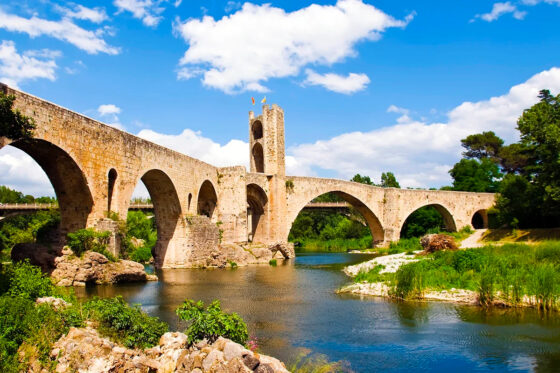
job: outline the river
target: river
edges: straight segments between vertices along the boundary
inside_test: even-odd
[[[306,253],[298,255],[296,259],[276,267],[266,265],[217,270],[178,269],[156,271],[161,281],[142,284],[124,284],[77,289],[77,296],[97,296],[106,297],[121,295],[129,302],[140,304],[144,310],[168,322],[172,331],[183,328],[173,311],[186,297],[207,302],[219,298],[224,309],[237,312],[247,322],[250,334],[256,336],[262,352],[276,357],[288,363],[304,350],[325,355],[331,361],[345,361],[354,372],[391,371],[540,371],[545,372],[560,371],[560,314],[543,315],[534,310],[496,310],[488,311],[475,307],[433,302],[396,302],[375,298],[335,294],[334,290],[348,282],[348,278],[340,271],[343,266],[367,260],[370,256],[358,254],[342,254]]]

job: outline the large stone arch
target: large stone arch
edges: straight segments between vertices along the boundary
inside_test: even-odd
[[[385,239],[385,233],[381,222],[375,214],[362,200],[347,192],[337,189],[328,190],[322,190],[322,191],[298,206],[297,210],[294,210],[295,214],[289,217],[286,235],[286,241],[292,226],[292,225],[296,218],[306,205],[314,199],[323,194],[328,193],[333,193],[337,195],[347,202],[359,212],[364,218],[372,236],[374,245],[377,244],[383,243]]]
[[[444,205],[440,203],[428,203],[417,206],[406,214],[402,216],[404,216],[399,223],[399,228],[398,232],[400,238],[400,235],[406,221],[410,215],[419,209],[425,207],[431,207],[435,208],[442,217],[447,231],[453,232],[457,232],[457,225],[455,219],[449,209]]]
[[[29,139],[12,142],[10,145],[23,151],[36,161],[46,174],[53,187],[58,201],[61,218],[60,231],[61,237],[64,241],[67,233],[75,231],[86,227],[93,222],[89,221],[93,208],[94,202],[88,181],[86,176],[82,169],[74,159],[68,152],[48,141],[40,139]]]
[[[211,181],[205,180],[201,185],[198,193],[197,210],[197,215],[204,215],[208,217],[213,221],[217,220],[216,219],[217,206],[218,202],[216,190],[213,185]]]
[[[168,261],[166,257],[170,248],[170,244],[173,240],[175,235],[180,234],[180,230],[177,229],[181,222],[181,218],[182,214],[180,201],[174,184],[170,177],[164,172],[158,169],[153,169],[144,173],[141,179],[149,193],[153,204],[157,230],[157,241],[152,253],[156,266],[161,267]]]
[[[247,233],[248,241],[259,242],[265,242],[269,236],[269,211],[268,198],[265,191],[257,184],[252,183],[247,185]]]

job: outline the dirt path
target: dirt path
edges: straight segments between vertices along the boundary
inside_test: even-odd
[[[464,249],[465,248],[476,248],[484,246],[484,243],[480,241],[482,237],[486,231],[486,229],[476,229],[475,232],[465,239],[460,243],[460,248]]]

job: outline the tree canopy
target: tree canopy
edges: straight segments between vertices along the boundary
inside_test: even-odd
[[[12,95],[7,95],[1,92],[0,93],[0,137],[5,137],[14,140],[30,138],[33,136],[33,131],[35,128],[35,124],[33,119],[25,116],[18,111],[13,109],[13,105],[16,97]]]

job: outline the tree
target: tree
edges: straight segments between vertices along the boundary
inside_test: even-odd
[[[449,172],[453,179],[453,190],[461,191],[480,192],[497,192],[499,188],[499,183],[502,175],[497,164],[487,158],[482,158],[480,161],[475,159],[461,159]]]
[[[527,147],[522,144],[518,143],[514,143],[507,146],[503,146],[499,151],[498,155],[502,169],[506,173],[520,173],[524,172],[525,167],[529,164],[529,156]]]
[[[391,172],[386,172],[388,173],[383,172],[381,178],[381,187],[385,187],[400,188],[400,185],[396,179],[395,175]]]
[[[360,174],[356,174],[351,180],[351,181],[365,184],[370,185],[375,185],[374,183],[369,176],[361,176]]]
[[[15,100],[15,96],[11,95],[7,95],[1,92],[0,93],[0,137],[4,137],[15,140],[31,138],[33,134],[33,130],[35,129],[35,124],[33,119],[25,116],[18,111],[13,109],[13,104]]]
[[[462,145],[466,150],[463,154],[466,158],[470,159],[474,158],[479,159],[488,158],[496,160],[500,149],[503,145],[504,141],[500,138],[492,131],[488,131],[481,134],[468,135],[466,138],[461,140]]]

